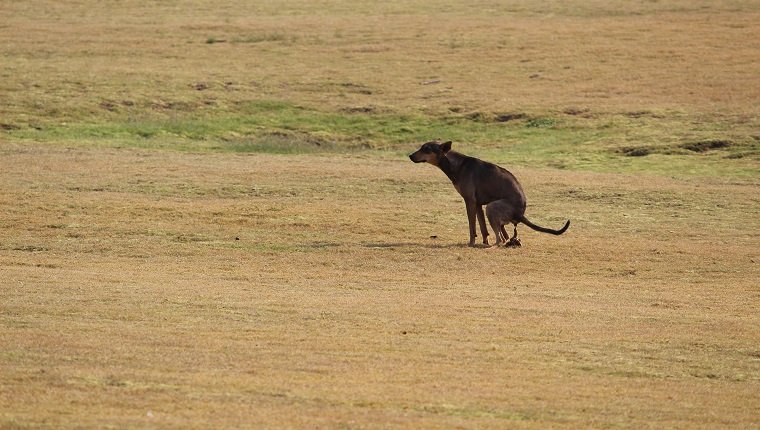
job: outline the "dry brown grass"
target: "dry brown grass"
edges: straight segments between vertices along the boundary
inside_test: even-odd
[[[317,427],[340,428],[413,427],[521,428],[570,427],[757,427],[760,376],[758,211],[756,186],[539,170],[516,170],[527,189],[532,217],[552,226],[568,216],[574,223],[567,234],[557,238],[522,229],[523,249],[468,249],[463,205],[443,175],[432,167],[391,159],[303,156],[196,155],[158,152],[70,150],[11,145],[0,158],[3,297],[0,343],[2,427]]]
[[[726,115],[730,121],[749,120],[758,114],[760,29],[760,4],[746,1],[672,1],[668,2],[588,1],[565,2],[552,0],[496,6],[489,2],[390,2],[380,6],[372,2],[277,2],[276,7],[233,1],[210,4],[194,1],[153,4],[130,1],[114,3],[5,2],[0,8],[5,23],[0,29],[6,59],[0,89],[7,94],[2,110],[14,114],[37,112],[70,119],[84,113],[103,115],[112,110],[168,106],[214,110],[235,109],[235,102],[257,99],[287,100],[334,109],[368,106],[398,110],[424,110],[439,113],[451,109],[482,111],[592,109],[595,113],[673,110],[691,115]]]
[[[126,2],[1,2],[0,12],[0,428],[760,428],[760,200],[758,196],[760,4],[754,1],[512,1],[501,7],[485,1],[300,2]],[[467,130],[478,145],[461,146],[513,170],[527,190],[531,220],[553,227],[571,218],[570,231],[558,238],[521,228],[522,249],[469,249],[463,203],[442,173],[389,152],[364,151],[283,155],[214,153],[232,133],[213,133],[253,112],[261,117],[241,129],[250,134],[328,132],[287,128],[293,120],[263,111],[278,104],[305,107],[295,119],[329,123],[343,116],[367,114],[377,132],[386,120],[437,118],[453,133],[465,123],[446,122],[447,115],[478,118],[507,112],[562,124],[537,131],[520,125]],[[705,144],[705,139],[730,139],[732,152],[671,156],[683,143]],[[122,136],[125,126],[176,120],[168,138],[164,127],[147,128],[160,137]],[[654,155],[629,158],[611,150],[630,146]],[[560,159],[546,147],[568,145]],[[619,167],[638,174],[594,173]],[[403,150],[397,135],[377,133]]]

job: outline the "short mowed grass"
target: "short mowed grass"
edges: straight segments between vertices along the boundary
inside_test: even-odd
[[[0,428],[757,428],[760,424],[760,289],[760,155],[759,6],[745,1],[603,2],[594,1],[466,2],[189,2],[7,2],[0,5],[0,310]],[[555,229],[571,219],[569,232],[556,238],[520,226],[521,249],[468,248],[464,204],[445,176],[433,166],[412,164],[406,157],[424,141],[452,139],[455,150],[498,163],[516,174],[526,190],[530,220]]]

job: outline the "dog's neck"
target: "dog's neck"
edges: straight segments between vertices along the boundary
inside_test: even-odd
[[[450,151],[439,161],[437,166],[443,171],[452,182],[452,183],[456,184],[459,176],[461,165],[464,160],[466,156],[463,155],[454,151]]]

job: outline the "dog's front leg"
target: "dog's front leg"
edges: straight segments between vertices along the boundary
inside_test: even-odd
[[[479,222],[481,234],[483,238],[483,244],[488,246],[488,235],[489,235],[482,206],[476,204],[477,221]]]
[[[465,200],[466,207],[469,225],[469,235],[470,233],[469,246],[471,247],[475,247],[476,233],[476,219],[477,205],[473,202]]]

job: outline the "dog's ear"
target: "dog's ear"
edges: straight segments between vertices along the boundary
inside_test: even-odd
[[[446,153],[451,150],[451,146],[452,142],[450,141],[444,142],[446,143],[441,144],[440,148],[441,152],[445,154]]]

